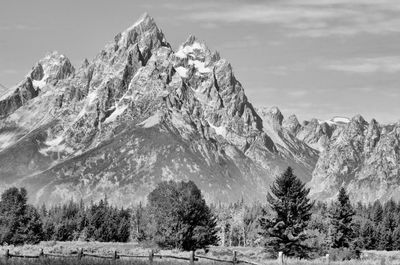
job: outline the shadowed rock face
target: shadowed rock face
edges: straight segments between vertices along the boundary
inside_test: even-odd
[[[3,110],[0,121],[0,180],[2,189],[12,185],[27,186],[31,202],[51,204],[71,199],[97,200],[107,194],[110,201],[115,204],[124,205],[144,200],[157,183],[163,180],[194,180],[204,191],[207,200],[217,202],[230,202],[244,198],[248,200],[263,200],[268,186],[276,175],[289,165],[293,166],[300,177],[305,180],[309,179],[317,157],[318,153],[280,128],[283,117],[278,118],[278,125],[274,125],[275,121],[261,118],[246,97],[244,89],[235,76],[231,65],[193,36],[189,37],[177,51],[173,51],[152,17],[145,14],[133,25],[119,34],[92,61],[86,60],[76,70],[65,56],[54,53],[50,54],[36,64],[28,76],[28,80],[13,91],[21,97],[20,101],[7,97],[7,101],[19,103],[0,103]],[[265,126],[273,128],[272,132],[266,131]]]

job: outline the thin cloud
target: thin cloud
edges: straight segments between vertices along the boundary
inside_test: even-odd
[[[7,69],[0,71],[0,73],[3,75],[13,75],[18,73],[18,71],[13,69]]]
[[[359,58],[351,60],[339,61],[331,63],[327,65],[323,66],[323,68],[330,70],[345,72],[350,73],[362,74],[379,73],[377,72],[385,73],[389,73],[391,74],[400,72],[400,57],[389,57],[367,58]]]
[[[284,0],[280,1],[270,1],[266,2],[250,1],[245,3],[237,2],[233,5],[231,3],[224,1],[210,3],[198,4],[196,9],[189,9],[179,18],[186,20],[203,23],[242,23],[265,24],[274,24],[281,25],[286,30],[285,34],[291,37],[310,37],[315,38],[333,36],[352,36],[358,34],[386,34],[396,32],[400,32],[400,2],[385,0],[313,0],[298,1],[292,0]],[[168,7],[173,8],[174,4]]]
[[[294,91],[290,91],[286,92],[287,95],[293,97],[303,97],[309,94],[309,91],[305,90],[292,90]]]
[[[11,31],[15,30],[22,31],[33,31],[40,30],[40,28],[35,26],[29,25],[20,24],[16,24],[14,25],[8,25],[0,26],[0,31]]]
[[[268,24],[276,23],[281,24],[285,24],[289,26],[293,23],[299,22],[303,20],[310,21],[324,19],[330,19],[342,17],[347,13],[353,11],[340,10],[344,12],[337,12],[338,10],[326,10],[317,8],[313,8],[280,6],[249,4],[251,5],[239,5],[233,8],[215,11],[204,11],[189,13],[181,18],[197,21],[211,21],[229,23],[251,22],[255,23]]]
[[[232,49],[240,49],[244,48],[248,49],[250,47],[255,47],[263,45],[262,41],[260,41],[257,37],[249,35],[247,36],[246,36],[236,40],[230,40],[223,43],[217,47],[219,50]]]

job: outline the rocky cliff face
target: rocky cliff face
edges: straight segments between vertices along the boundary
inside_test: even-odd
[[[399,200],[400,168],[399,169],[400,156],[399,141],[400,123],[388,126],[380,125],[373,119],[369,124],[359,115],[352,118],[350,122],[341,131],[335,131],[327,147],[321,154],[313,174],[313,178],[309,185],[312,189],[312,194],[316,199],[329,200],[335,197],[340,186],[346,187],[352,199],[356,201],[369,202],[379,199],[384,201],[393,198]]]
[[[192,179],[203,189],[208,200],[228,202],[244,198],[248,200],[263,199],[269,185],[277,173],[289,165],[293,166],[302,180],[309,180],[317,158],[317,152],[284,130],[278,113],[261,117],[248,100],[242,86],[235,76],[231,65],[216,52],[211,51],[206,45],[191,35],[177,51],[173,51],[162,32],[149,15],[143,15],[133,26],[118,34],[92,61],[86,60],[76,70],[65,56],[53,52],[35,65],[25,81],[0,103],[0,153],[0,178],[2,190],[11,185],[26,186],[34,203],[54,203],[72,198],[88,200],[96,200],[107,194],[112,203],[123,205],[143,200],[159,180],[181,180]]]

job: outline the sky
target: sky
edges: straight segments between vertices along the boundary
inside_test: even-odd
[[[256,106],[278,106],[285,116],[295,113],[300,120],[314,118],[329,119],[335,116],[352,117],[359,113],[368,121],[374,118],[383,123],[400,121],[400,1],[396,0],[206,0],[199,1],[183,0],[138,1],[134,0],[71,0],[67,1],[53,0],[1,0],[0,17],[0,89],[9,88],[21,81],[34,64],[49,52],[56,50],[65,55],[78,67],[85,58],[91,59],[108,43],[112,42],[115,35],[131,25],[145,12],[152,16],[175,51],[191,34],[205,42],[211,50],[216,50],[231,63],[236,77],[242,84],[251,103]]]

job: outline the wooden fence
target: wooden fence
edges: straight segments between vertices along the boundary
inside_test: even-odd
[[[6,249],[4,256],[6,260],[13,258],[35,259],[48,258],[75,258],[79,260],[85,257],[104,259],[117,260],[122,258],[141,259],[147,259],[149,265],[153,265],[154,258],[163,259],[174,259],[179,260],[188,261],[190,265],[194,265],[195,261],[199,261],[201,259],[208,260],[216,262],[225,263],[229,263],[234,265],[238,264],[261,265],[261,264],[252,261],[237,259],[237,252],[233,250],[232,254],[233,254],[231,259],[219,259],[217,258],[199,255],[195,255],[195,251],[191,251],[189,257],[168,255],[155,254],[153,250],[150,250],[148,255],[136,255],[120,254],[115,250],[112,256],[106,256],[99,254],[89,253],[85,253],[82,247],[76,254],[72,254],[68,255],[51,253],[44,253],[43,249],[41,249],[38,255],[30,255],[14,254],[10,253],[9,249]],[[277,264],[282,265],[286,264],[287,259],[282,252],[279,252],[277,262]],[[325,257],[325,264],[330,264],[330,258],[328,253]],[[383,257],[380,261],[380,265],[385,265],[387,260]]]
[[[79,260],[85,257],[88,257],[104,259],[117,260],[122,258],[141,259],[147,259],[149,265],[153,265],[154,258],[165,259],[172,259],[188,261],[190,265],[194,265],[194,261],[199,261],[199,259],[209,260],[217,262],[225,263],[229,263],[234,265],[239,264],[262,265],[251,261],[237,259],[237,252],[233,251],[232,259],[228,260],[211,257],[196,255],[194,251],[191,251],[189,257],[156,254],[151,250],[148,255],[136,255],[120,254],[115,250],[112,256],[106,256],[98,254],[89,253],[85,253],[83,249],[80,249],[77,254],[66,255],[62,254],[46,253],[41,249],[38,255],[30,255],[14,254],[10,253],[9,249],[6,249],[4,256],[6,260],[13,258],[36,259],[49,258],[47,257],[58,258],[75,258]],[[281,258],[282,263],[284,258]]]

